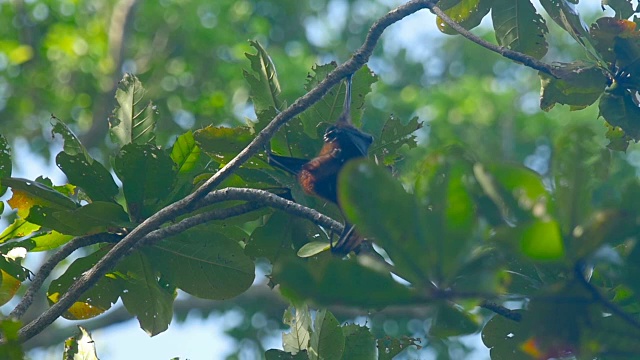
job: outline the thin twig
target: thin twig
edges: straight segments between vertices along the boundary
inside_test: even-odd
[[[469,40],[485,48],[501,55],[509,59],[523,64],[529,67],[540,71],[554,77],[558,78],[559,76],[555,71],[553,66],[528,55],[499,46],[489,42],[475,35],[463,27],[452,19],[435,4],[430,4],[429,9],[443,20],[448,25]]]
[[[625,311],[616,304],[610,301],[603,296],[597,287],[592,284],[584,277],[583,270],[583,266],[582,262],[578,262],[574,268],[574,274],[579,283],[585,287],[590,293],[595,301],[596,301],[613,314],[619,317],[630,325],[639,330],[640,330],[640,322],[634,317]]]
[[[514,310],[509,309],[497,303],[487,300],[483,300],[479,306],[483,308],[487,309],[501,316],[516,322],[520,322],[522,319],[522,314],[517,312]]]
[[[72,253],[79,248],[103,242],[112,242],[120,238],[120,236],[102,233],[80,237],[74,239],[62,247],[45,262],[34,276],[29,287],[25,292],[21,300],[8,316],[11,318],[20,319],[33,303],[33,296],[39,291],[45,280],[50,274],[57,264],[66,259]]]

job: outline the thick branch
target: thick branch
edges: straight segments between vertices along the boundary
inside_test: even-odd
[[[497,53],[509,59],[547,74],[555,77],[559,77],[552,66],[528,55],[493,44],[473,34],[453,20],[434,3],[429,4],[429,9],[443,20],[448,25],[469,40],[487,49]]]

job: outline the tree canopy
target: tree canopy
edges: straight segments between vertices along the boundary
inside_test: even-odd
[[[271,314],[267,304],[246,305],[248,311],[279,319],[282,347],[264,350],[257,329],[237,333],[238,338],[252,338],[265,359],[386,359],[430,353],[439,358],[461,358],[470,351],[461,339],[468,335],[480,336],[492,359],[632,359],[640,356],[639,284],[637,280],[640,182],[637,177],[640,106],[636,71],[640,46],[636,13],[630,1],[601,1],[612,16],[599,14],[588,23],[577,11],[578,0],[540,0],[540,9],[527,0],[413,0],[392,9],[381,3],[329,2],[326,8],[303,2],[200,1],[122,2],[97,1],[1,4],[0,18],[12,23],[0,44],[0,70],[5,83],[1,114],[12,114],[0,126],[0,193],[11,191],[6,229],[0,234],[0,304],[12,304],[0,324],[2,358],[23,359],[25,341],[42,336],[59,317],[74,320],[107,317],[118,301],[150,337],[164,332],[178,313],[178,293],[203,300],[233,302],[260,288],[288,302],[284,313]],[[351,118],[355,127],[374,137],[367,156],[340,164],[335,174],[336,204],[304,192],[304,182],[269,163],[270,151],[300,164],[319,155],[337,156],[324,150],[344,105],[346,77],[352,80]],[[410,49],[380,51],[391,42],[381,37],[391,25],[404,23],[427,9],[440,32],[465,37],[464,41],[442,40],[440,50],[423,43],[412,44],[439,55],[422,63],[410,60]],[[67,181],[56,185],[44,175],[33,180],[14,177],[12,147],[18,137],[30,139],[31,149],[45,155],[52,149],[38,119],[45,119],[62,146],[53,159]],[[65,342],[64,358],[97,358],[88,325]],[[331,250],[338,237],[355,234],[363,243],[345,257]],[[27,317],[42,293],[45,288],[47,309]],[[35,269],[22,260],[45,251],[45,261]],[[382,325],[387,319],[401,325],[396,330]],[[329,30],[322,36],[312,30],[321,24]],[[471,31],[489,17],[492,25]]]

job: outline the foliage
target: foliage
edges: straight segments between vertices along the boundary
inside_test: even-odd
[[[16,297],[21,283],[33,275],[21,262],[30,252],[55,250],[64,255],[82,246],[86,253],[74,258],[48,285],[46,297],[53,310],[71,299],[62,316],[74,320],[100,316],[119,300],[151,337],[166,330],[173,319],[173,307],[178,291],[203,299],[228,300],[246,292],[255,281],[256,265],[265,259],[270,263],[269,284],[291,303],[281,322],[290,328],[282,336],[282,350],[266,350],[266,359],[391,359],[408,349],[430,348],[444,356],[461,336],[479,333],[493,359],[604,358],[634,358],[639,354],[638,285],[638,197],[640,186],[634,170],[618,152],[639,139],[636,32],[629,1],[602,2],[616,10],[616,17],[602,17],[587,27],[569,0],[540,1],[549,16],[583,48],[588,58],[541,68],[541,108],[546,111],[561,103],[576,111],[596,104],[608,127],[609,149],[604,148],[591,126],[575,122],[558,126],[545,119],[508,111],[513,94],[498,96],[483,88],[484,79],[468,76],[455,89],[433,88],[430,144],[418,143],[419,117],[371,116],[363,108],[379,78],[365,65],[353,73],[352,122],[375,137],[369,159],[353,160],[342,167],[337,182],[340,209],[307,195],[295,179],[268,165],[264,152],[251,150],[256,143],[284,156],[307,159],[316,155],[323,144],[322,134],[343,110],[344,85],[336,84],[273,134],[268,127],[292,103],[293,81],[280,79],[275,62],[262,44],[251,40],[244,75],[257,118],[239,126],[213,124],[180,134],[169,148],[161,146],[159,126],[169,113],[151,103],[156,83],[147,92],[136,75],[127,73],[114,89],[116,106],[110,118],[113,154],[101,163],[68,125],[52,116],[53,134],[62,136],[63,147],[54,160],[69,182],[59,187],[43,176],[32,180],[11,177],[13,155],[6,137],[0,137],[0,191],[12,190],[8,205],[16,211],[14,222],[0,235],[0,302],[5,303]],[[498,44],[537,60],[546,54],[551,43],[546,22],[528,0],[443,0],[438,7],[465,28],[475,28],[490,11]],[[361,308],[374,313],[388,307],[429,307],[424,343],[413,334],[377,332],[374,325],[337,317],[328,309],[336,305]],[[339,226],[334,220],[344,217],[366,241],[357,251],[340,259],[329,251]],[[0,324],[3,335],[0,351],[8,358],[22,357],[19,345],[42,317],[23,327],[9,319]],[[81,335],[67,341],[64,358],[96,357],[92,337],[81,327]],[[306,77],[305,89],[311,93],[340,69],[336,63],[315,65]],[[151,223],[153,227],[102,272],[95,270],[124,248],[126,242]],[[507,141],[494,135],[510,123],[510,141],[519,145],[517,152],[500,148]],[[250,151],[251,157],[219,182],[213,180],[233,165],[239,154]],[[435,21],[442,33],[456,33],[441,14]],[[12,60],[18,64],[31,50],[18,47]],[[34,275],[40,282],[62,258]],[[21,318],[26,294],[10,316]],[[550,128],[558,130],[546,143],[538,138]],[[86,290],[77,291],[93,273],[96,277]],[[538,120],[535,131],[519,125]],[[246,20],[245,10],[233,8],[237,16]],[[99,77],[111,75],[113,63]],[[212,114],[205,105],[198,114]]]

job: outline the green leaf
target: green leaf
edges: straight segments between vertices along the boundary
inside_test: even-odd
[[[33,242],[34,246],[28,251],[33,252],[46,251],[54,249],[68,242],[74,238],[74,236],[70,235],[63,234],[56,231],[51,231],[44,234],[35,236],[28,240]]]
[[[169,283],[196,297],[218,300],[229,299],[242,293],[251,286],[255,276],[254,263],[246,256],[238,243],[218,233],[203,229],[195,228],[179,235],[163,240],[149,248],[145,248],[143,252],[148,255],[155,269],[164,275]]]
[[[480,323],[479,318],[465,311],[457,306],[449,304],[444,304],[437,308],[439,309],[433,323],[429,331],[429,335],[441,338],[456,336],[466,335],[474,333],[479,329]]]
[[[297,253],[298,256],[304,258],[314,256],[322,252],[326,251],[330,249],[330,243],[318,241],[313,241],[308,243],[301,247]]]
[[[564,258],[564,244],[558,223],[553,220],[538,220],[527,224],[523,224],[520,228],[520,244],[522,252],[533,260],[558,260]]]
[[[273,273],[274,281],[280,285],[284,293],[295,299],[311,299],[320,304],[326,305],[333,304],[351,305],[368,308],[373,308],[391,305],[411,304],[416,301],[412,290],[398,283],[387,273],[383,273],[363,266],[354,261],[342,261],[330,257],[326,262],[312,265],[306,264],[300,259],[294,258],[274,264]]]
[[[640,140],[640,127],[636,119],[640,118],[640,109],[635,103],[633,99],[633,95],[627,91],[619,87],[614,87],[605,91],[600,100],[599,107],[600,114],[610,125],[622,129],[627,136],[636,141]]]
[[[383,164],[388,166],[393,164],[399,160],[400,156],[397,152],[404,144],[411,148],[417,147],[415,132],[423,127],[423,122],[418,121],[418,117],[413,118],[404,126],[398,118],[391,114],[385,123],[382,129],[381,135],[375,139],[369,151],[370,157],[377,159]]]
[[[43,207],[37,205],[32,208],[26,220],[57,231],[66,235],[85,235],[109,231],[112,228],[119,228],[128,226],[128,215],[119,204],[108,202],[93,202],[74,210],[65,210],[59,211],[54,209]]]
[[[320,138],[326,127],[319,127],[319,123],[333,124],[338,118],[343,111],[346,87],[346,83],[343,81],[336,85],[315,104],[306,110],[300,117],[306,134],[312,138]],[[365,101],[365,97],[371,90],[371,86],[376,82],[378,77],[366,66],[364,66],[352,75],[352,89],[351,120],[356,127],[363,127],[362,115],[364,110]],[[325,79],[327,75],[337,67],[337,63],[333,62],[325,65],[317,65],[312,68],[314,75],[308,77],[304,88],[308,91],[312,89]]]
[[[17,191],[26,194],[33,204],[34,203],[54,209],[65,210],[71,210],[76,208],[79,206],[75,201],[50,187],[39,182],[18,178],[6,178],[2,180],[3,185],[11,187],[15,197]]]
[[[108,170],[100,163],[96,161],[88,161],[83,154],[79,154],[71,155],[66,152],[60,152],[56,157],[56,164],[65,174],[70,183],[79,187],[94,201],[115,201],[114,198],[118,193],[119,189]]]
[[[369,329],[365,326],[361,326],[354,324],[343,325],[342,329],[345,339],[345,347],[342,356],[342,360],[377,360],[375,338]]]
[[[530,169],[520,166],[497,164],[485,165],[478,163],[473,168],[476,179],[485,193],[495,204],[500,210],[504,219],[510,222],[526,221],[534,217],[543,217],[554,212],[554,204],[539,175]]]
[[[226,164],[250,143],[254,137],[249,127],[236,127],[234,128],[209,126],[205,128],[198,130],[194,133],[194,137],[197,144],[203,151],[215,161],[222,164]],[[264,167],[264,164],[252,164],[258,167]],[[251,167],[252,163],[251,161],[244,165]]]
[[[376,243],[384,248],[403,278],[418,284],[423,282],[419,279],[427,278],[432,265],[425,261],[423,257],[416,259],[417,254],[428,254],[432,249],[428,243],[428,231],[434,218],[429,218],[418,205],[416,197],[406,192],[401,184],[385,169],[369,162],[363,161],[351,161],[345,165],[339,176],[338,185],[339,200],[343,210],[349,222],[356,225],[359,233],[366,237],[374,238]]]
[[[275,349],[271,349],[265,352],[265,359],[268,360],[308,360],[308,357],[306,351],[302,351],[298,352],[294,355],[288,352],[280,350]]]
[[[530,356],[522,351],[522,344],[531,337],[531,330],[528,324],[521,322],[517,322],[495,314],[485,325],[481,333],[482,340],[486,347],[490,349],[491,359],[502,360],[512,359],[515,360],[531,360]],[[524,314],[525,310],[514,310],[518,314]]]
[[[570,127],[567,131],[557,138],[554,144],[553,157],[551,161],[556,201],[558,212],[558,217],[561,224],[563,234],[571,234],[576,226],[583,224],[591,213],[593,195],[598,179],[595,175],[607,166],[595,138],[595,134],[591,129],[584,127]]]
[[[118,299],[121,293],[120,285],[116,277],[111,274],[108,274],[99,279],[97,283],[79,297],[76,301],[62,316],[67,319],[74,320],[91,318],[100,315],[109,309]],[[69,287],[77,281],[81,276],[98,262],[111,248],[111,246],[105,246],[97,251],[87,256],[76,259],[73,262],[60,277],[52,281],[47,292],[47,298],[50,304],[56,303],[62,295],[68,291]]]
[[[87,330],[81,326],[78,326],[80,333],[75,336],[68,339],[64,342],[65,347],[63,356],[63,360],[98,360],[96,351],[95,342]]]
[[[535,58],[540,59],[547,53],[548,47],[545,36],[548,32],[544,19],[536,12],[535,7],[531,4],[529,0],[495,0],[492,6],[492,18],[498,44],[512,50],[527,54]]]
[[[597,67],[587,65],[581,62],[576,62],[572,63],[556,64],[554,66],[556,77],[540,72],[539,73],[542,88],[540,102],[541,110],[548,111],[554,107],[556,103],[570,105],[572,110],[581,109],[594,103],[602,94],[607,84],[608,79],[601,69]]]
[[[7,189],[7,184],[4,183],[3,179],[11,177],[12,168],[11,149],[5,137],[0,134],[0,196],[4,195]]]
[[[24,237],[30,235],[39,229],[40,229],[40,225],[34,224],[29,222],[24,219],[20,218],[16,218],[13,223],[6,228],[0,235],[0,243],[3,243],[15,238]]]
[[[319,228],[308,221],[293,217],[285,213],[279,211],[270,216],[266,224],[254,230],[245,248],[245,254],[253,258],[265,257],[273,264],[279,259],[288,257],[294,254],[296,249],[300,248],[306,241],[315,237],[321,233]]]
[[[9,318],[0,320],[0,336],[5,340],[4,344],[0,345],[0,358],[8,360],[24,360],[25,355],[21,345],[21,341],[19,339],[19,331],[22,325],[19,321]]]
[[[89,154],[78,138],[76,136],[62,121],[57,118],[52,116],[53,124],[52,135],[57,134],[61,135],[64,141],[63,146],[63,151],[67,154],[73,156],[78,155],[91,165],[94,160]]]
[[[586,50],[588,54],[598,61],[604,62],[602,58],[591,43],[591,37],[589,33],[588,28],[580,16],[574,4],[572,0],[540,0],[540,3],[554,22],[555,22],[567,32]]]
[[[486,0],[443,0],[438,3],[438,5],[444,13],[464,28],[468,30],[472,29],[479,25],[482,20],[488,13],[490,9],[491,2]],[[437,17],[437,25],[440,31],[446,34],[455,35],[458,33],[443,21],[440,17]]]
[[[284,350],[294,355],[308,349],[310,340],[312,323],[310,313],[306,304],[294,308],[291,306],[285,311],[283,319],[283,324],[290,326],[290,333],[282,333],[283,345]]]
[[[159,284],[157,274],[153,269],[149,259],[142,253],[138,251],[134,251],[124,259],[117,265],[116,269],[122,280],[123,291],[121,295],[123,304],[129,313],[136,316],[142,329],[150,336],[154,336],[167,330],[173,316],[173,303],[176,293],[174,289],[167,289]]]
[[[345,337],[338,321],[328,310],[322,309],[316,313],[313,331],[311,335],[308,352],[310,360],[335,359],[341,359],[343,354],[345,345]]]
[[[116,92],[115,97],[117,105],[109,119],[111,134],[113,141],[119,145],[122,146],[132,143],[143,145],[144,144],[155,144],[155,140],[156,136],[155,131],[156,124],[155,113],[155,108],[151,102],[145,102],[145,98],[146,91],[135,75],[127,73],[119,83]]]
[[[177,138],[172,148],[170,156],[176,165],[179,174],[187,173],[193,169],[200,156],[200,149],[196,144],[193,133],[189,130]]]
[[[245,70],[242,72],[250,87],[252,100],[256,113],[259,113],[273,107],[277,111],[281,111],[283,107],[283,103],[279,98],[281,90],[274,64],[266,51],[258,41],[249,41],[250,45],[257,50],[256,54],[245,53],[245,56],[250,60],[252,73]],[[261,125],[259,128],[260,131],[265,126]]]
[[[114,163],[114,169],[123,184],[123,191],[127,204],[128,211],[132,220],[137,222],[150,216],[163,206],[165,200],[173,186],[175,179],[174,163],[166,152],[152,145],[126,144],[116,157]]]
[[[411,346],[415,346],[419,349],[422,347],[419,345],[420,339],[415,338],[405,337],[399,339],[387,336],[376,340],[376,346],[378,350],[378,360],[391,360],[395,358],[398,354],[407,349]]]

